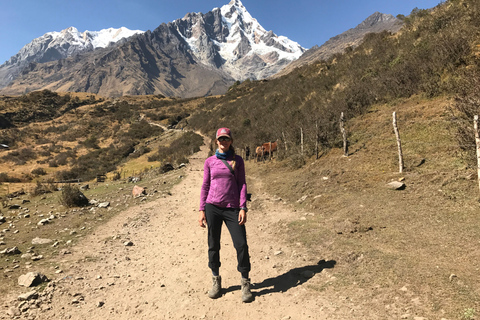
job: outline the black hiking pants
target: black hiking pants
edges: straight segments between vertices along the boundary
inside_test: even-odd
[[[208,231],[208,246],[209,268],[213,270],[217,270],[221,267],[220,256],[220,241],[223,222],[225,222],[231,236],[237,255],[237,270],[242,273],[248,273],[251,268],[250,260],[246,236],[246,230],[245,225],[239,225],[238,219],[239,213],[239,208],[221,208],[207,203],[205,209]]]

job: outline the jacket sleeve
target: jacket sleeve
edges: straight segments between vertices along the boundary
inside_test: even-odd
[[[207,159],[204,164],[204,172],[203,181],[201,189],[200,200],[200,204],[199,211],[201,211],[205,210],[205,206],[209,191],[210,187],[210,180],[211,178],[210,167],[208,159]]]
[[[236,169],[237,173],[237,181],[238,189],[240,193],[240,207],[248,208],[247,207],[247,187],[246,183],[245,166],[243,159],[240,156],[236,159],[237,163]]]

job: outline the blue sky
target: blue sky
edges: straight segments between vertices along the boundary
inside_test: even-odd
[[[97,31],[111,27],[115,28],[124,27],[134,30],[153,30],[162,23],[181,18],[188,12],[206,12],[226,4],[231,0],[84,0],[1,0],[0,5],[0,64],[2,64],[21,49],[26,44],[48,32],[63,30],[71,26],[76,27],[81,32],[86,30]],[[307,48],[322,44],[330,38],[356,26],[376,11],[394,15],[402,14],[407,15],[415,8],[425,9],[435,7],[442,0],[297,0],[240,0],[253,17],[267,30],[273,30],[276,34],[285,36]]]

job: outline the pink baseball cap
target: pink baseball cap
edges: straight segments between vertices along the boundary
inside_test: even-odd
[[[225,136],[223,137],[228,137],[232,139],[232,137],[230,129],[226,128],[221,128],[217,130],[216,136],[217,140],[219,137]]]

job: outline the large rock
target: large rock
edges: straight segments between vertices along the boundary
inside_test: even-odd
[[[133,190],[132,191],[132,195],[135,197],[139,197],[146,194],[146,192],[145,188],[143,188],[139,186],[134,186]]]
[[[21,251],[17,248],[19,247],[11,247],[13,248],[9,248],[2,250],[4,251],[0,251],[0,254],[13,255],[17,254],[21,254]]]
[[[28,274],[22,275],[18,278],[18,284],[22,286],[29,287],[35,286],[40,284],[44,282],[48,282],[49,280],[46,276],[37,272],[29,272]]]

